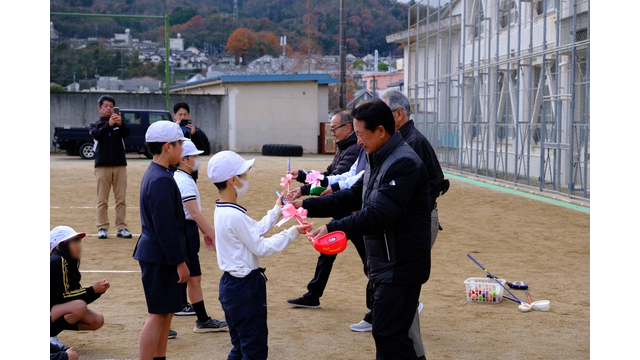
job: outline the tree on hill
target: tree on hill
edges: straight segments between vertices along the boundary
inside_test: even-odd
[[[248,54],[250,49],[255,45],[256,41],[256,37],[255,33],[250,30],[246,28],[237,28],[230,36],[227,42],[225,49],[238,57],[243,56]]]

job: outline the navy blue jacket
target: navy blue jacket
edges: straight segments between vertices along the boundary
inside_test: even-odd
[[[167,168],[152,162],[146,171],[142,179],[140,191],[140,208],[142,232],[134,251],[135,260],[164,265],[177,265],[185,261],[187,248],[186,240],[185,217],[179,189],[173,177]]]
[[[120,166],[127,166],[126,153],[123,139],[129,136],[131,132],[124,122],[120,125],[109,126],[108,118],[99,118],[96,122],[90,124],[89,129],[90,134],[97,143],[95,154],[95,167]]]

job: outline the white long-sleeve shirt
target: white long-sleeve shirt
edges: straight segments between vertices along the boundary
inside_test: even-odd
[[[365,170],[361,170],[360,172],[356,172],[357,167],[359,159],[356,160],[348,172],[342,174],[336,175],[331,175],[327,177],[329,186],[338,182],[340,189],[348,189],[361,177]]]
[[[268,238],[263,237],[277,222],[281,215],[280,207],[276,206],[267,212],[261,221],[255,221],[246,214],[246,209],[234,203],[222,202],[217,201],[214,217],[217,257],[219,268],[223,271],[229,272],[234,277],[242,278],[259,267],[259,258],[269,256],[281,251],[292,242],[299,234],[294,226]]]

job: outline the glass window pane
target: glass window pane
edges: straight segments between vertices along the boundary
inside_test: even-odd
[[[122,114],[123,119],[126,124],[141,124],[141,113],[128,112]]]
[[[165,120],[172,121],[172,119],[168,114],[164,113],[150,113],[149,116],[149,123],[151,124],[155,122]]]

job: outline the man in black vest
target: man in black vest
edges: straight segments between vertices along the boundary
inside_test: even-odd
[[[429,174],[426,166],[412,148],[404,142],[401,134],[395,132],[394,116],[390,108],[381,100],[375,99],[364,103],[353,110],[354,126],[358,141],[367,154],[368,162],[364,175],[350,189],[342,190],[327,196],[306,199],[301,203],[311,217],[328,217],[338,209],[358,212],[320,227],[311,236],[318,237],[331,231],[342,230],[348,235],[354,233],[364,235],[370,280],[374,290],[372,311],[373,323],[373,335],[376,345],[378,359],[417,359],[416,350],[408,334],[416,313],[421,287],[430,277],[430,224],[424,220],[429,217],[431,206],[430,194],[428,190]]]

